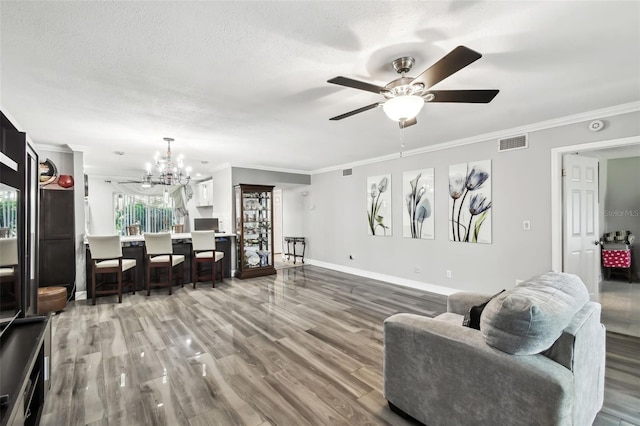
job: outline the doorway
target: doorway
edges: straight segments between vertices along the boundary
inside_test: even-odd
[[[578,152],[582,156],[598,158],[605,166],[601,172],[605,181],[601,187],[606,188],[606,165],[610,160],[624,158],[640,157],[640,136],[628,138],[562,147],[552,149],[552,270],[563,271],[563,255],[564,233],[563,218],[564,214],[562,184],[562,159],[565,154]],[[633,275],[633,279],[631,284],[623,277],[619,279],[615,278],[603,280],[599,269],[597,279],[598,285],[597,292],[591,297],[602,304],[602,321],[608,330],[624,334],[640,337],[640,284],[637,271]],[[605,216],[600,221],[601,226],[600,233],[612,231],[607,225]],[[640,246],[636,246],[634,255],[633,263],[637,265],[640,261]],[[602,205],[600,210],[606,217],[605,200],[601,200]],[[627,182],[639,182],[637,177],[629,176]],[[640,228],[640,217],[636,217],[635,222]]]

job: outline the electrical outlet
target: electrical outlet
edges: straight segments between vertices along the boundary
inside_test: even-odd
[[[414,273],[421,273],[421,267],[417,265],[415,266],[414,267]]]
[[[446,278],[452,278],[452,271],[450,270],[446,270]]]

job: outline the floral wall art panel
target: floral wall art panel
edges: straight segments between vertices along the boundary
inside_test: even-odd
[[[480,161],[453,165],[449,167],[449,240],[454,241],[473,243],[492,243],[491,216],[492,209],[491,192],[491,160]]]
[[[391,203],[391,174],[387,174],[367,178],[367,208],[368,230],[368,235],[388,236],[392,236]]]
[[[408,238],[423,239],[434,239],[434,168],[405,172],[403,174],[403,197],[404,202],[403,225],[403,236]]]

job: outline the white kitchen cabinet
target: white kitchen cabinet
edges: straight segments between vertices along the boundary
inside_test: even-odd
[[[200,182],[196,185],[197,196],[196,197],[196,207],[213,207],[213,180],[207,180]]]

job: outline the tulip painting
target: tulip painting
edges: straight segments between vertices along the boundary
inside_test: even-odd
[[[434,168],[407,172],[403,172],[403,192],[405,204],[405,213],[403,216],[403,236],[408,238],[423,239],[434,239]]]
[[[479,243],[491,243],[491,222],[490,217],[492,204],[491,199],[491,160],[453,165],[449,167],[449,235],[451,241]]]
[[[379,176],[371,177],[367,178],[367,205],[368,231],[369,235],[392,236],[391,217],[391,174]]]

